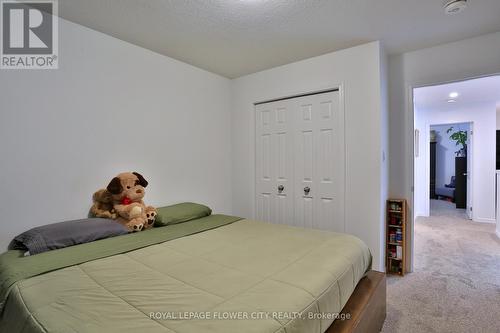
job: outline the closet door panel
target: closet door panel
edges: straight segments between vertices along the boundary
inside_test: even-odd
[[[257,138],[256,157],[256,169],[257,180],[256,184],[257,192],[257,218],[266,221],[275,223],[290,224],[294,214],[292,197],[293,189],[293,162],[292,158],[293,140],[291,129],[291,114],[289,101],[279,101],[256,106],[256,134]]]
[[[313,205],[313,198],[307,193],[302,189],[312,186],[314,171],[314,133],[312,119],[313,121],[313,105],[309,103],[301,103],[300,99],[296,99],[294,103],[296,107],[296,147],[294,154],[295,164],[295,179],[296,185],[295,202],[297,213],[295,217],[295,225],[303,227],[313,227],[313,216],[314,212]]]
[[[292,118],[293,112],[290,101],[286,100],[282,101],[274,102],[275,123],[274,134],[275,150],[274,171],[276,169],[274,183],[275,190],[274,205],[274,216],[272,220],[274,223],[287,224],[291,224],[294,215],[293,202],[293,138],[292,134],[293,126]]]
[[[297,98],[296,136],[298,144],[295,157],[296,165],[296,207],[299,212],[295,219],[297,225],[342,232],[344,231],[344,152],[343,115],[340,111],[339,96],[338,92],[325,93]],[[306,202],[313,208],[305,209]]]
[[[264,105],[256,109],[256,151],[260,152],[256,156],[256,187],[257,191],[256,200],[256,218],[262,220],[269,221],[271,218],[271,208],[272,174],[272,137],[271,110],[270,106]]]
[[[317,95],[318,107],[318,112],[319,116],[315,124],[318,135],[316,166],[317,182],[315,185],[318,189],[316,205],[317,209],[322,215],[317,222],[318,228],[331,230],[341,232],[345,232],[344,217],[344,183],[345,173],[344,148],[345,144],[344,139],[344,119],[340,107],[339,92],[329,93],[330,94]]]
[[[258,197],[257,198],[257,219],[259,220],[266,221],[270,221],[271,219],[271,195],[268,193],[259,193]]]

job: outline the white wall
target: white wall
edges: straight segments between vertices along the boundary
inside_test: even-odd
[[[500,130],[500,104],[495,107],[497,107],[496,110],[496,129],[499,130]]]
[[[382,161],[383,151],[382,129],[386,118],[382,110],[384,106],[383,65],[382,53],[378,41],[353,48],[305,60],[235,79],[233,87],[232,117],[233,197],[233,214],[246,217],[254,217],[255,199],[255,148],[254,107],[252,103],[335,87],[342,83],[345,94],[346,171],[346,231],[360,237],[369,246],[374,258],[373,267],[378,270],[384,270],[383,249],[384,226],[382,202],[386,199],[381,197],[385,187],[383,175],[385,166]]]
[[[425,120],[421,115],[420,110],[415,107],[415,119],[414,117],[415,130],[418,131],[418,138],[416,133],[415,136],[415,160],[414,177],[415,181],[414,194],[415,199],[414,202],[414,208],[415,216],[430,216],[429,205],[429,201],[430,191],[427,179],[429,179],[429,167],[430,162],[427,145],[429,141]]]
[[[456,42],[389,57],[389,85],[390,107],[390,171],[391,175],[390,188],[390,196],[404,196],[410,199],[412,182],[413,134],[412,126],[413,120],[412,111],[410,107],[411,95],[411,86],[415,87],[461,80],[480,76],[500,73],[500,32],[498,32]]]
[[[0,248],[4,250],[13,236],[31,227],[63,220],[85,217],[91,204],[91,195],[98,188],[105,186],[116,173],[129,170],[141,172],[150,182],[145,199],[147,204],[159,205],[187,200],[209,204],[216,212],[230,213],[231,209],[230,80],[207,72],[75,24],[60,19],[60,68],[56,70],[0,70],[0,153],[2,157],[0,177],[0,204],[1,218]]]
[[[452,124],[472,122],[473,136],[472,145],[469,145],[469,149],[472,153],[472,164],[471,173],[473,178],[472,183],[471,195],[473,211],[472,216],[474,221],[495,223],[495,182],[496,160],[496,117],[495,104],[477,104],[460,107],[450,110],[422,109],[415,111],[416,127],[420,132],[420,154],[415,160],[415,210],[416,216],[429,216],[429,141],[429,131],[432,124]],[[449,157],[453,159],[454,153],[457,149],[453,141],[450,147]],[[449,182],[450,175],[446,175],[435,186]],[[450,125],[442,127],[446,139],[450,136],[445,133]],[[454,174],[454,162],[453,164],[453,176]]]
[[[386,201],[389,197],[389,176],[390,178],[389,169],[389,107],[388,74],[388,58],[384,48],[381,45],[380,50],[380,71],[381,105],[381,160],[380,207],[381,205],[380,214],[380,219],[383,225],[383,230],[379,234],[379,241],[384,248],[385,244],[386,234],[385,229],[386,207]],[[385,247],[381,253],[383,256],[385,253]],[[385,262],[382,265],[384,268]]]
[[[500,73],[500,32],[486,35],[394,56],[389,57],[390,137],[390,185],[389,194],[393,197],[405,197],[412,201],[413,171],[413,117],[411,105],[411,86],[415,87],[446,82],[454,81],[496,73]],[[410,206],[410,214],[414,208]]]
[[[497,170],[496,174],[497,176],[497,185],[496,183],[497,188],[497,192],[496,194],[497,196],[496,201],[497,199],[497,203],[496,224],[496,234],[499,239],[500,237],[500,170]]]

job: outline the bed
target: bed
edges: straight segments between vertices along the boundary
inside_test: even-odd
[[[331,332],[335,313],[340,313],[350,299],[356,304],[353,294],[359,281],[370,271],[371,255],[365,244],[356,237],[344,234],[278,225],[223,215],[212,215],[183,223],[24,257],[20,251],[8,251],[0,256],[0,332],[22,333],[65,332],[280,332]],[[358,292],[358,297],[366,297],[370,292]]]

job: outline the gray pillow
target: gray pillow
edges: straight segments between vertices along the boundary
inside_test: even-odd
[[[32,255],[52,250],[85,243],[115,236],[127,234],[128,232],[127,228],[111,219],[97,218],[86,218],[88,219],[74,220],[51,224],[33,228],[15,237],[8,246],[9,250],[16,249],[27,251]]]

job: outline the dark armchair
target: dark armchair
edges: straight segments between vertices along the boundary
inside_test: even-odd
[[[449,184],[445,184],[444,187],[436,187],[435,191],[438,198],[441,197],[448,198],[452,199],[453,202],[455,198],[455,176],[452,176]]]

